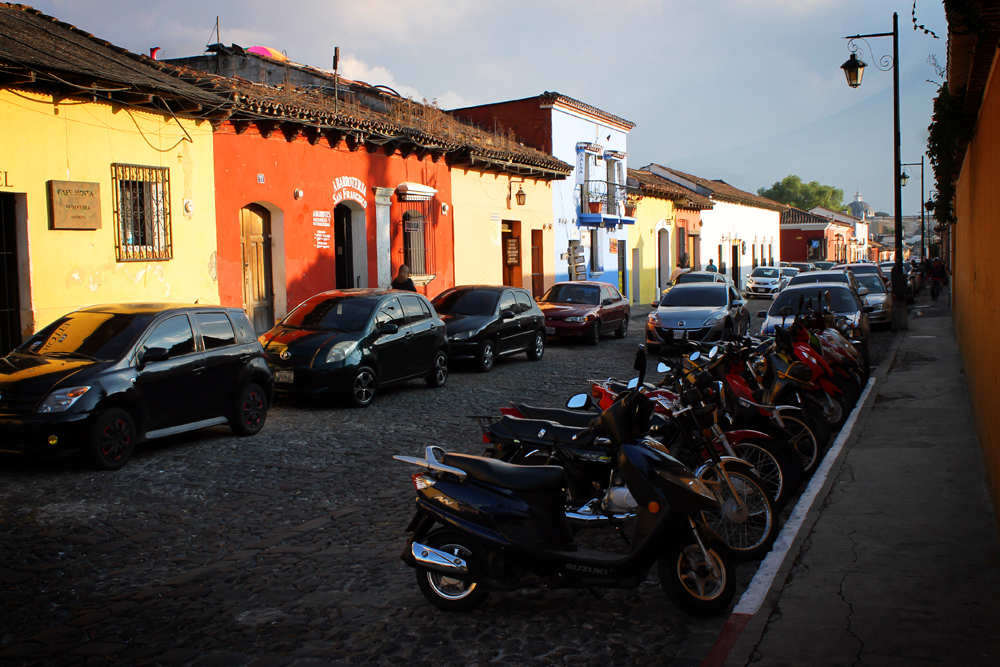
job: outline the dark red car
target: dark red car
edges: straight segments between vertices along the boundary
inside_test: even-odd
[[[602,334],[613,331],[618,339],[627,336],[630,314],[630,305],[614,286],[599,282],[574,281],[557,283],[537,301],[545,317],[546,334],[550,336],[582,338],[592,345],[596,345]]]

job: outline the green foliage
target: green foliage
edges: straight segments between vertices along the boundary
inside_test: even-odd
[[[955,195],[955,181],[958,173],[957,152],[959,145],[969,141],[973,137],[975,118],[964,111],[965,90],[958,91],[957,95],[951,95],[946,81],[939,89],[938,94],[934,101],[932,120],[928,128],[928,154],[937,186],[937,193],[925,204],[925,208],[932,213],[938,224],[953,224],[955,220],[953,204]]]
[[[775,201],[807,211],[818,206],[839,212],[845,212],[846,208],[843,203],[844,195],[844,190],[821,184],[816,180],[805,184],[798,175],[790,175],[768,188],[761,188],[757,190],[758,195]]]

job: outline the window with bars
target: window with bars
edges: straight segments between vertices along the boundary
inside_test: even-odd
[[[169,174],[168,168],[121,164],[112,164],[112,185],[117,261],[171,260],[172,256]]]
[[[411,275],[432,275],[436,273],[435,262],[434,207],[434,200],[399,202],[399,215],[402,239],[402,256],[394,270],[398,270],[398,264],[405,264],[409,268]]]

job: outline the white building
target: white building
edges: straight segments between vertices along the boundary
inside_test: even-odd
[[[854,238],[847,249],[847,262],[855,262],[870,259],[871,248],[869,241],[869,223],[866,218],[861,218],[821,207],[815,207],[808,212],[838,222],[854,225]],[[869,205],[865,204],[869,216],[873,214]],[[861,203],[860,194],[857,194],[855,201]]]

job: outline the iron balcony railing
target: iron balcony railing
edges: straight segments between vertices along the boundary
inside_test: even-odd
[[[634,215],[635,208],[642,196],[640,188],[608,181],[591,181],[580,183],[579,190],[580,213],[584,213],[612,215],[622,217],[630,217]]]

